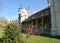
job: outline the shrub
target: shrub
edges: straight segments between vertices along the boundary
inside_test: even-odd
[[[13,23],[9,23],[7,26],[6,24],[5,35],[3,38],[3,43],[22,43],[21,40],[22,42],[20,34],[20,30],[18,26],[19,25],[17,25]]]

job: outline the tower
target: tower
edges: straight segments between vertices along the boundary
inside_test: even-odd
[[[24,20],[28,19],[29,15],[27,14],[30,14],[29,9],[28,7],[28,13],[26,9],[22,7],[22,6],[21,4],[18,10],[19,14],[19,27],[22,28],[22,24],[21,24]]]
[[[50,0],[50,2],[51,6],[50,4],[51,10],[51,34],[55,36],[58,35],[60,35],[60,0]]]
[[[30,15],[30,7],[29,5],[27,11],[29,17]]]
[[[21,16],[22,4],[21,4],[18,10],[19,15],[18,20],[19,18],[19,24],[21,24]]]

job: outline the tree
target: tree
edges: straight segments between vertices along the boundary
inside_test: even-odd
[[[28,43],[29,37],[32,35],[40,35],[41,33],[40,28],[39,30],[39,26],[33,25],[29,25],[29,28],[27,25],[26,28],[27,26],[26,31],[26,43]]]
[[[13,23],[9,23],[7,26],[6,24],[5,35],[3,39],[3,43],[22,43],[21,37],[20,34],[20,30],[18,26],[19,25],[17,25]]]
[[[5,27],[7,23],[7,19],[4,17],[0,17],[0,28],[5,28]]]

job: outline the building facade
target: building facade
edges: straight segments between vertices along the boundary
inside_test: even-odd
[[[28,29],[32,27],[33,28],[33,27],[37,27],[39,30],[42,30],[40,32],[47,33],[47,34],[51,34],[51,13],[50,13],[50,7],[47,7],[47,8],[41,10],[33,14],[31,16],[29,16],[30,17],[22,22],[22,25],[23,25],[24,29],[26,31],[26,29]],[[32,26],[30,27],[30,26]]]
[[[56,1],[58,0],[49,0],[49,6],[35,13],[28,17],[29,18],[25,20],[21,23],[24,29],[25,32],[27,28],[28,29],[31,29],[31,26],[33,30],[35,26],[36,27],[38,27],[34,29],[38,29],[42,31],[39,32],[43,33],[50,34],[54,36],[60,36],[60,3],[59,5],[60,0]]]
[[[21,4],[18,11],[19,13],[19,18],[18,16],[19,22],[19,27],[23,29],[22,24],[21,24],[24,20],[28,19],[29,15],[30,15],[29,10],[28,8],[26,11],[26,9],[22,7],[22,6]],[[28,11],[27,12],[27,10],[28,10]],[[29,13],[29,14],[28,15],[28,13]]]

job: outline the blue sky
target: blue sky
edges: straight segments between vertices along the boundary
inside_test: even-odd
[[[18,9],[21,3],[23,7],[23,8],[27,8],[29,4],[30,8],[30,12],[31,14],[36,11],[37,11],[41,8],[43,8],[47,7],[48,3],[47,4],[47,0],[0,0],[2,4],[2,14],[1,12],[0,17],[4,17],[8,19],[13,19],[14,20],[18,18]]]

